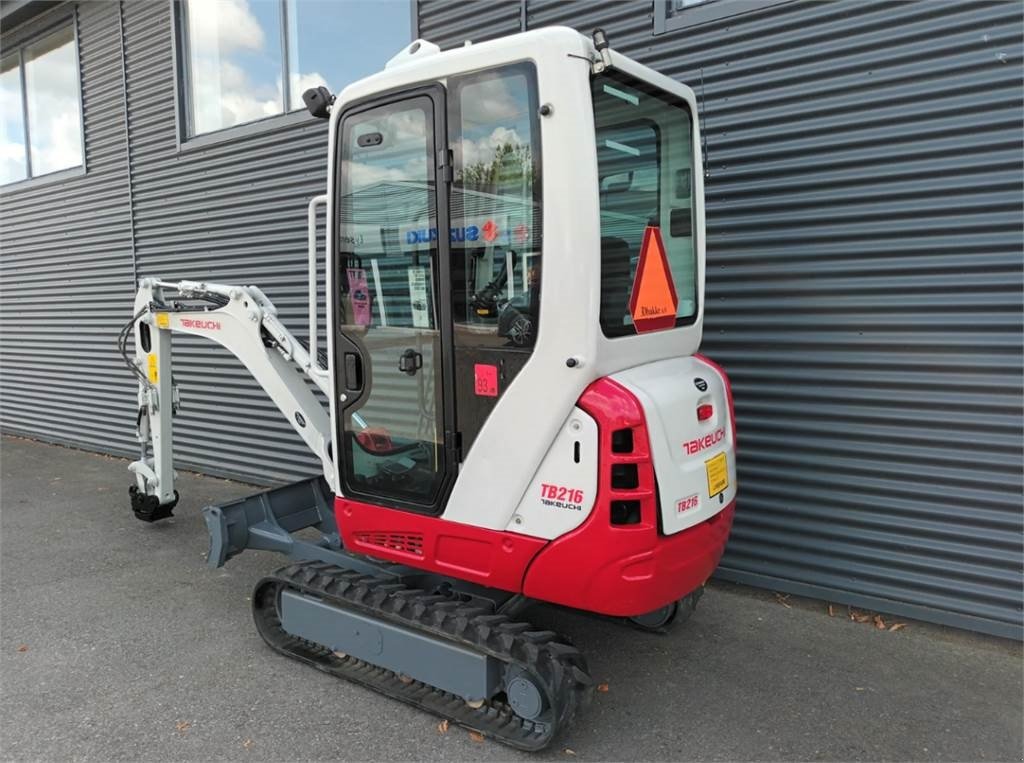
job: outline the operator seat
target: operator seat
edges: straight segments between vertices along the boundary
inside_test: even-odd
[[[601,288],[600,319],[602,326],[620,326],[624,324],[624,319],[629,311],[629,302],[632,290],[634,253],[626,240],[618,237],[601,237]]]

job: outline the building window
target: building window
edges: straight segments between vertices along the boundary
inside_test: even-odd
[[[189,137],[237,126],[303,108],[302,93],[308,88],[323,85],[336,92],[351,82],[380,70],[386,61],[411,40],[411,11],[409,0],[348,0],[336,3],[296,0],[183,0],[181,20],[187,131]]]
[[[654,11],[653,18],[655,35],[676,30],[695,26],[756,11],[764,10],[772,6],[794,1],[792,0],[654,0]]]
[[[78,56],[74,26],[69,24],[5,54],[0,60],[0,185],[41,176],[84,165]]]

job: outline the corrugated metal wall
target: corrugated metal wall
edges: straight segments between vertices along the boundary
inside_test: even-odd
[[[77,9],[87,173],[64,180],[0,188],[0,367],[0,422],[5,430],[108,452],[133,453],[134,386],[116,350],[116,338],[134,293],[119,15],[118,3],[88,3]],[[3,46],[15,46],[75,11],[65,5],[3,35]]]
[[[312,119],[200,149],[177,146],[171,4],[165,0],[140,0],[128,3],[98,2],[68,3],[2,38],[7,47],[49,25],[57,15],[78,12],[87,173],[65,181],[0,189],[4,232],[0,244],[0,364],[0,422],[4,431],[116,453],[134,454],[135,387],[116,350],[117,332],[130,315],[136,275],[259,284],[279,308],[285,322],[304,338],[306,321],[306,202],[324,189],[326,123]],[[175,378],[182,390],[182,411],[175,421],[176,466],[268,483],[305,476],[318,470],[318,463],[234,356],[216,346],[190,337],[174,337]]]
[[[755,584],[1007,635],[1021,636],[1021,345],[1021,11],[1018,3],[775,2],[751,13],[654,36],[652,2],[459,2],[419,0],[419,34],[446,47],[549,24],[607,28],[614,47],[703,90],[709,154],[707,350],[733,377],[740,428],[741,507],[721,575]],[[4,227],[0,247],[0,417],[4,430],[112,452],[133,451],[133,387],[113,346],[139,274],[259,283],[301,335],[305,319],[305,203],[323,188],[325,124],[310,121],[198,149],[177,147],[170,3],[81,3],[78,8],[88,174],[58,183],[0,191]],[[174,362],[185,405],[176,422],[178,465],[267,482],[300,476],[317,468],[297,437],[229,353],[177,336]],[[5,45],[30,28],[3,35]]]
[[[1022,166],[1022,6],[1015,2],[791,2],[655,36],[652,2],[527,0],[526,26],[605,27],[614,48],[702,90],[708,149],[708,287],[704,351],[722,363],[732,376],[738,416],[740,496],[735,528],[719,574],[733,580],[1020,638],[1022,575]],[[443,48],[520,30],[520,19],[507,4],[504,14],[466,12],[466,3],[420,0],[421,29]]]
[[[139,275],[258,285],[278,307],[283,321],[299,336],[305,337],[307,300],[306,257],[306,208],[309,198],[325,191],[326,165],[326,122],[314,119],[201,148],[178,147],[175,116],[175,90],[173,34],[170,2],[125,2],[124,16],[136,255]],[[175,422],[176,465],[267,482],[296,478],[318,472],[319,464],[265,394],[231,353],[205,340],[178,335],[174,339],[174,366],[183,406]]]

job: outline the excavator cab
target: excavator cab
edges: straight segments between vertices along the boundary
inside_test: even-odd
[[[135,330],[135,360],[125,357],[139,381],[140,459],[133,464],[132,506],[142,520],[166,518],[173,507],[171,333],[192,333],[217,341],[238,356],[322,463],[322,475],[205,511],[213,567],[250,548],[280,552],[293,563],[258,584],[252,598],[257,626],[271,647],[327,671],[360,682],[526,750],[544,748],[585,701],[589,684],[583,657],[563,639],[513,620],[528,602],[542,601],[664,629],[678,613],[691,611],[724,550],[736,502],[735,423],[728,380],[720,367],[699,354],[705,277],[703,179],[696,100],[691,89],[613,51],[599,32],[592,40],[568,28],[548,28],[447,51],[420,39],[397,54],[382,71],[332,96],[321,88],[306,94],[311,116],[329,119],[326,193],[309,203],[310,322],[306,344],[284,327],[271,300],[256,287],[143,278],[123,341]],[[326,213],[326,252],[316,250],[319,208]],[[327,312],[318,315],[316,295],[326,286]],[[321,531],[315,543],[296,533],[307,527]],[[323,357],[318,347],[321,328],[328,339]]]
[[[536,65],[523,60],[450,74],[425,85],[379,86],[386,95],[357,98],[351,105],[336,102],[336,168],[330,195],[337,228],[335,308],[336,342],[341,359],[338,402],[339,477],[345,495],[432,515],[443,513],[460,468],[495,404],[531,357],[539,326],[542,255],[541,136]],[[399,453],[366,452],[358,436],[365,427],[383,428],[410,447]],[[427,49],[423,43],[409,58],[422,59]],[[397,71],[414,65],[400,59],[391,66]],[[354,291],[369,295],[366,303],[351,299]]]

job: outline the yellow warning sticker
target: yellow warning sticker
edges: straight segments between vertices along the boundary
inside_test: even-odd
[[[707,480],[708,484],[709,496],[713,497],[724,491],[728,488],[729,482],[727,454],[723,452],[705,461]]]
[[[157,327],[161,329],[169,329],[169,314],[165,312],[155,313],[156,323]]]
[[[158,359],[156,353],[149,353],[147,357],[148,371],[148,377],[150,382],[154,384],[158,383]]]

